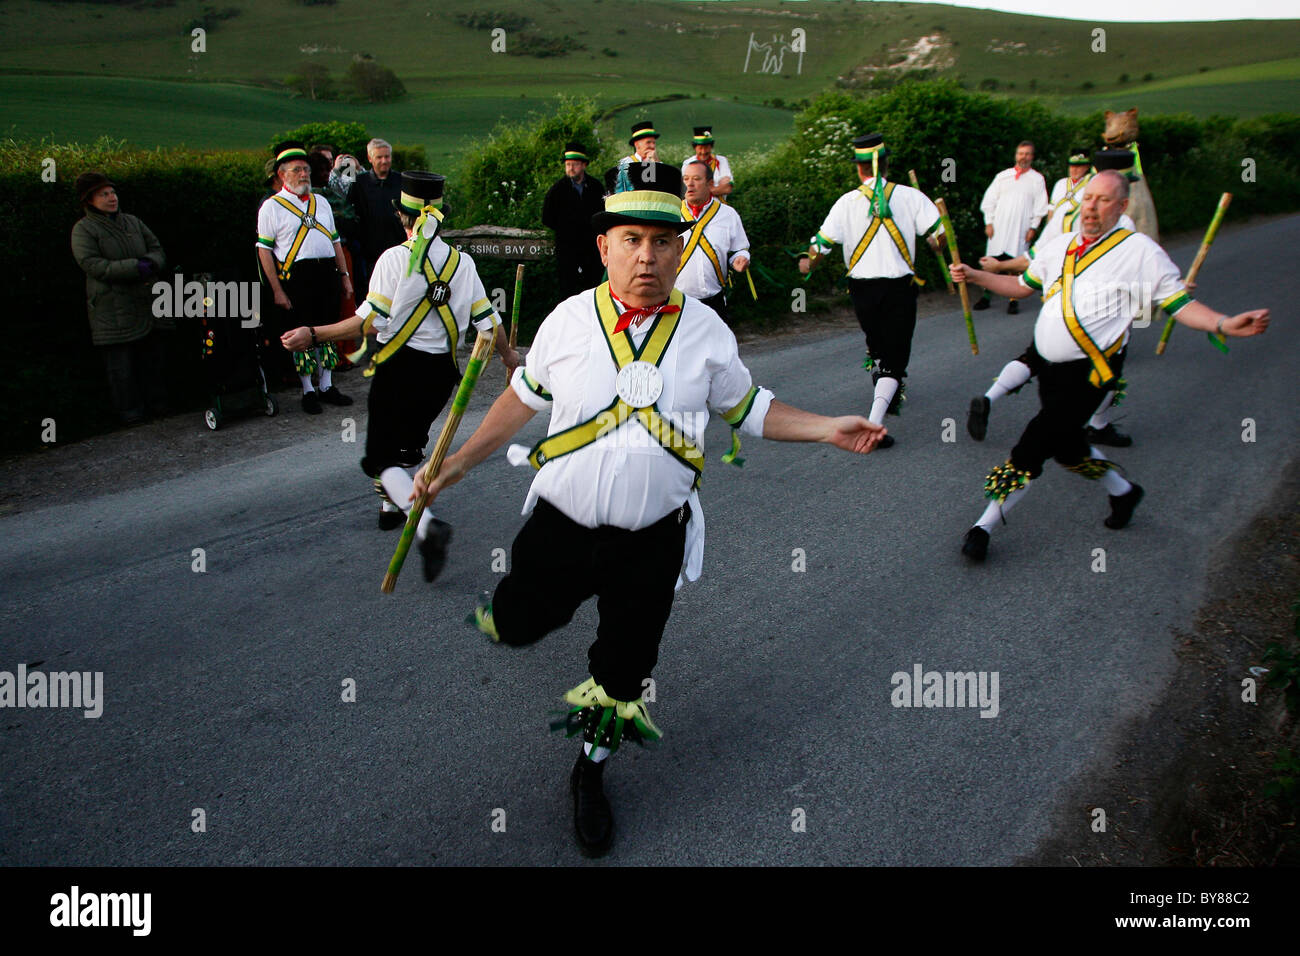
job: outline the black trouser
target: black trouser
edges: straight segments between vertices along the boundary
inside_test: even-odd
[[[1045,363],[1038,373],[1041,408],[1038,414],[1029,422],[1012,452],[1010,460],[1015,467],[1029,472],[1032,477],[1038,478],[1047,459],[1053,458],[1064,467],[1074,466],[1090,457],[1090,444],[1086,435],[1085,426],[1106,394],[1106,390],[1089,383],[1092,362],[1086,358],[1064,363]],[[1116,379],[1121,374],[1126,347],[1108,361]]]
[[[1031,376],[1035,377],[1041,374],[1042,369],[1047,365],[1046,360],[1039,354],[1033,341],[1030,344],[1027,348],[1021,355],[1017,357],[1017,360],[1026,365],[1030,370]]]
[[[603,281],[605,269],[598,253],[590,254],[573,250],[565,250],[563,254],[557,248],[556,261],[556,272],[562,298],[566,298],[597,286]],[[595,243],[591,240],[593,250]]]
[[[704,304],[715,310],[725,322],[729,323],[730,317],[724,294],[721,290],[719,293],[699,300]]]
[[[365,451],[360,467],[372,478],[378,478],[385,469],[392,466],[409,467],[420,464],[432,423],[441,412],[460,378],[448,353],[434,354],[404,346],[378,367],[371,381]]]
[[[329,257],[294,261],[290,278],[280,280],[281,286],[293,308],[286,310],[276,305],[272,307],[273,320],[269,332],[271,354],[267,361],[267,369],[276,369],[277,375],[268,374],[268,380],[273,381],[282,376],[293,376],[288,380],[296,382],[298,378],[293,366],[292,355],[280,345],[279,336],[285,332],[301,326],[313,327],[335,323],[338,319],[341,291],[341,284],[335,258]],[[268,287],[266,299],[274,301]]]
[[[686,525],[691,510],[684,504],[650,526],[636,531],[607,526],[591,529],[581,526],[542,499],[513,542],[510,573],[497,586],[492,602],[493,619],[503,643],[524,646],[567,624],[580,604],[595,594],[598,599],[599,622],[596,640],[587,651],[590,675],[616,700],[629,701],[639,698],[657,660],[659,644],[672,607],[675,584],[683,563]]]
[[[166,350],[162,334],[154,329],[142,338],[129,342],[98,346],[106,371],[114,408],[124,421],[131,423],[144,419],[146,412],[156,415],[163,415],[167,409],[166,366]]]
[[[900,381],[906,376],[916,319],[917,289],[911,275],[895,278],[849,279],[850,293],[859,323],[865,335],[868,351],[880,376],[894,378]]]

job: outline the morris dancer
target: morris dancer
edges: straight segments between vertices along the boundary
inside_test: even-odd
[[[445,462],[428,490],[435,496],[504,444],[538,411],[550,411],[548,437],[531,450],[513,445],[506,458],[538,469],[524,509],[530,516],[513,543],[510,571],[471,619],[496,642],[526,646],[568,623],[579,605],[594,595],[600,599],[597,638],[588,651],[589,679],[567,693],[569,736],[582,732],[584,743],[570,778],[577,843],[588,856],[605,854],[613,839],[613,816],[601,784],[607,760],[626,734],[639,741],[660,737],[641,696],[652,671],[684,562],[686,580],[700,576],[705,526],[696,488],[704,462],[702,442],[710,408],[735,429],[774,440],[824,442],[861,454],[873,449],[885,430],[856,415],[830,419],[785,405],[754,383],[738,354],[735,337],[714,311],[672,287],[682,251],[681,175],[674,165],[642,164],[612,169],[606,178],[613,191],[593,223],[609,280],[592,291],[562,301],[540,326],[526,361],[473,436]],[[415,494],[423,492],[423,475],[417,472]]]
[[[838,198],[798,265],[805,275],[837,243],[842,244],[854,309],[866,339],[868,355],[865,367],[873,372],[874,396],[868,420],[881,424],[886,413],[899,415],[916,320],[917,289],[921,282],[915,275],[915,237],[922,236],[937,250],[937,237],[943,235],[939,211],[932,201],[917,189],[886,181],[889,150],[884,146],[882,134],[874,133],[854,139],[854,161],[862,185]],[[894,445],[893,436],[887,436],[879,443],[882,449]]]
[[[700,160],[690,160],[683,166],[682,179],[687,193],[682,208],[682,217],[695,221],[691,232],[686,236],[676,286],[685,293],[699,299],[717,312],[725,321],[730,319],[724,294],[728,267],[741,274],[749,264],[749,242],[739,215],[734,209],[710,194],[712,172],[707,164]]]
[[[1014,278],[956,265],[950,267],[954,281],[969,281],[1002,295],[1020,298],[1046,288],[1045,300],[1035,326],[1035,348],[1044,361],[1039,372],[1041,411],[1030,421],[1007,462],[994,468],[985,481],[985,496],[991,499],[982,516],[967,533],[961,550],[971,561],[984,561],[991,532],[1027,491],[1048,458],[1089,479],[1100,479],[1109,496],[1110,514],[1103,520],[1107,528],[1125,528],[1144,493],[1142,486],[1125,479],[1096,447],[1090,447],[1083,427],[1106,393],[1115,388],[1122,369],[1130,327],[1140,303],[1132,301],[1131,289],[1148,283],[1161,308],[1187,326],[1239,338],[1263,333],[1269,324],[1269,309],[1259,309],[1228,317],[1188,297],[1178,269],[1161,247],[1145,236],[1117,225],[1128,201],[1128,180],[1111,170],[1098,173],[1086,187],[1081,206],[1082,233],[1062,235],[1040,250],[1022,276]]]
[[[407,470],[421,462],[432,422],[441,412],[461,376],[454,351],[472,323],[481,332],[496,330],[496,347],[511,373],[519,364],[518,355],[509,346],[501,324],[487,297],[471,257],[448,246],[438,235],[420,241],[440,225],[445,178],[425,171],[402,172],[399,204],[396,214],[407,236],[406,242],[383,251],[376,264],[366,299],[353,317],[333,324],[293,329],[281,338],[286,349],[297,350],[374,331],[380,347],[366,373],[373,376],[369,398],[365,453],[360,465],[381,495],[380,529],[401,527],[412,484]],[[417,532],[427,579],[432,580],[440,569],[451,533],[450,526],[425,511]]]

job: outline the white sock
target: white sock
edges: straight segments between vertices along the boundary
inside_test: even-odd
[[[311,374],[303,374],[299,376],[304,395],[314,390]]]
[[[599,763],[606,759],[610,755],[611,751],[607,748],[602,746],[597,746],[593,748],[593,745],[584,741],[584,754],[593,762]]]
[[[1108,393],[1107,397],[1088,423],[1089,427],[1099,430],[1103,430],[1110,424],[1111,416],[1114,407],[1112,399],[1114,393]]]
[[[880,377],[875,386],[874,398],[869,418],[872,423],[878,425],[882,424],[888,407],[897,392],[899,385],[899,381],[891,377]]]
[[[985,394],[988,399],[992,402],[1027,383],[1032,376],[1032,371],[1026,364],[1016,359],[1006,364],[999,374],[995,382]]]
[[[386,499],[381,499],[381,510],[386,513],[396,513],[400,511],[394,504]]]
[[[332,370],[321,366],[319,373],[319,386],[322,391],[328,391],[332,386]]]
[[[1114,496],[1119,496],[1127,493],[1133,488],[1132,484],[1114,468],[1107,470],[1102,476],[1100,480],[1107,493]],[[1105,455],[1094,446],[1090,446],[1090,456],[1095,459],[1108,461]]]
[[[990,501],[983,514],[975,524],[990,534],[999,524],[1003,523],[1004,516],[1029,490],[1028,484],[1024,487],[1013,492],[1002,502]]]
[[[414,486],[413,478],[403,469],[393,465],[381,472],[380,480],[388,497],[405,514],[409,516],[410,508],[409,500]],[[434,516],[431,510],[426,508],[420,517],[415,536],[417,541],[423,540]]]

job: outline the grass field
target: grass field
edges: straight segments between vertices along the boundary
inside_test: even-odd
[[[381,5],[350,0],[310,8],[291,1],[176,0],[172,6],[6,0],[0,10],[0,132],[17,137],[89,140],[104,133],[144,146],[263,147],[276,132],[306,121],[333,118],[363,121],[372,132],[399,143],[425,146],[433,164],[443,164],[502,119],[517,119],[548,105],[556,92],[591,96],[608,108],[679,92],[691,100],[624,109],[612,118],[616,133],[644,114],[666,129],[665,145],[684,144],[695,121],[716,125],[723,153],[768,145],[790,130],[791,113],[762,104],[803,99],[897,59],[922,36],[939,37],[935,72],[1013,95],[1036,95],[1073,112],[1138,105],[1143,111],[1247,114],[1294,109],[1300,89],[1300,20],[1178,24],[1097,24],[921,4],[747,0],[743,3],[695,3],[676,0],[458,0],[391,0]],[[310,101],[273,87],[307,61],[324,65],[339,79],[355,55],[368,54],[397,72],[409,94],[392,105]],[[552,38],[567,36],[587,49],[547,58],[492,53],[490,32],[461,25],[456,15],[493,13],[529,18],[526,28],[506,30],[507,50],[530,32]],[[750,42],[791,43],[795,28],[806,32],[806,53],[784,52],[779,73],[759,73],[763,51],[748,53]],[[193,53],[187,24],[206,10],[237,10],[239,15],[209,23],[204,52]],[[1106,51],[1094,52],[1093,28],[1106,28]]]

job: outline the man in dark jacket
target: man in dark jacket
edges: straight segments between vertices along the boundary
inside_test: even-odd
[[[366,274],[356,288],[357,301],[361,301],[368,287],[369,276],[381,254],[386,250],[405,241],[405,234],[395,214],[401,198],[400,176],[392,172],[392,146],[382,139],[372,139],[367,146],[367,154],[372,167],[370,171],[358,177],[348,197],[357,215],[359,235]]]
[[[92,340],[104,361],[115,409],[127,425],[143,423],[148,412],[159,416],[166,412],[165,351],[158,330],[175,328],[171,317],[154,315],[152,290],[166,260],[159,240],[140,219],[120,211],[115,186],[102,172],[87,172],[78,177],[74,185],[85,215],[73,227],[71,241],[74,257],[87,276],[87,307]]]
[[[592,217],[603,210],[603,185],[585,173],[589,159],[580,143],[571,142],[566,145],[564,156],[565,176],[553,185],[545,197],[542,215],[543,224],[555,232],[555,258],[562,295],[566,298],[600,284],[604,271],[591,222]]]

